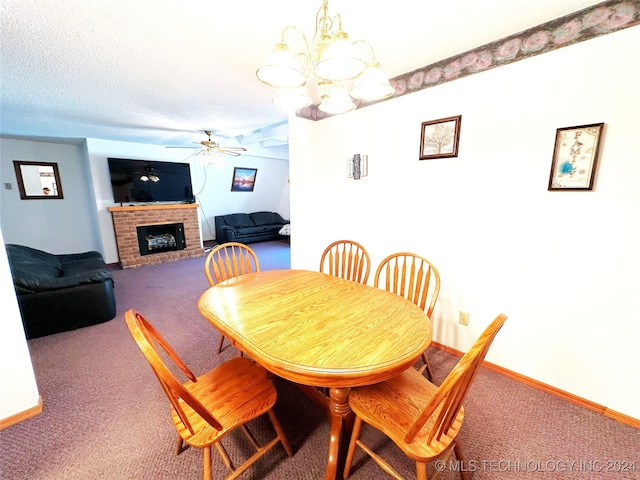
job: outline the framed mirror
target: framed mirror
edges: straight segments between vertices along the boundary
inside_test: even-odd
[[[63,199],[63,193],[57,163],[22,161],[13,161],[21,199]]]

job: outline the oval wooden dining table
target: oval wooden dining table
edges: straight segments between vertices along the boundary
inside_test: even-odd
[[[272,270],[247,274],[221,282],[205,291],[199,299],[198,306],[201,314],[239,349],[275,375],[298,384],[329,389],[328,411],[332,422],[325,479],[336,479],[342,431],[352,420],[348,399],[350,388],[384,381],[412,366],[431,342],[431,324],[423,310],[403,297],[387,291],[318,272],[302,270]]]

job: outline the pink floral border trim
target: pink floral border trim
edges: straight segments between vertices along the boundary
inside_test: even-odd
[[[609,0],[488,44],[393,78],[389,81],[396,91],[390,99],[425,89],[467,76],[511,63],[640,24],[640,0]],[[316,120],[331,116],[322,112],[313,105],[297,112],[299,117]],[[359,108],[379,102],[360,103]]]

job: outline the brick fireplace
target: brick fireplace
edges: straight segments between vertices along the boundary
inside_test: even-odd
[[[115,233],[120,265],[124,268],[133,268],[141,266],[170,262],[182,259],[199,257],[204,255],[204,250],[201,245],[201,240],[197,210],[198,204],[163,204],[161,205],[127,206],[116,206],[108,208],[112,216]],[[182,224],[182,232],[184,236],[184,243],[178,249],[169,251],[161,249],[156,253],[142,255],[138,235],[139,227],[158,227],[171,224]]]

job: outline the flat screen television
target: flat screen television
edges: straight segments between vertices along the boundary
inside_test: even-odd
[[[115,203],[150,202],[170,202],[193,203],[194,199],[191,180],[190,167],[188,163],[167,162],[114,158],[108,158],[108,166],[114,199]]]

